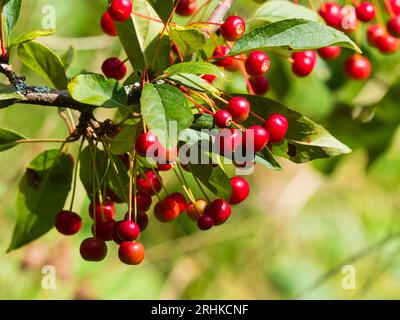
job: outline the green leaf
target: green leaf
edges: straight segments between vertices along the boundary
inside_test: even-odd
[[[118,107],[125,108],[127,107],[127,95],[123,86],[117,81],[113,79],[108,79],[102,75],[98,74],[80,74],[73,78],[68,85],[68,89],[73,99],[82,103],[107,108],[114,108]]]
[[[181,73],[183,74],[179,74],[172,76],[169,77],[170,79],[179,83],[185,86],[186,87],[199,91],[208,92],[212,94],[219,94],[220,91],[212,85],[197,75],[191,74]]]
[[[14,142],[22,139],[25,139],[25,137],[13,131],[6,129],[0,128],[0,152],[3,151],[7,150],[17,145],[18,144]]]
[[[209,114],[195,114],[194,116],[194,120],[191,126],[192,129],[200,131],[200,130],[205,129],[211,130],[214,126],[214,120],[213,115]]]
[[[185,96],[180,90],[167,84],[154,85],[148,82],[144,87],[141,98],[141,107],[142,115],[146,124],[158,137],[161,143],[168,148],[172,147],[176,144],[177,136],[174,138],[173,132],[179,134],[182,130],[189,127],[193,121],[193,114],[187,103]]]
[[[75,54],[75,50],[72,46],[68,46],[70,47],[62,54],[60,58],[64,67],[65,70],[67,70],[71,64],[74,58]]]
[[[12,30],[15,26],[19,17],[22,0],[3,0],[2,17],[3,24],[2,26],[7,43],[9,43],[9,36]]]
[[[107,173],[107,184],[116,195],[121,199],[128,203],[129,199],[129,176],[127,172],[127,168],[126,168],[124,163],[119,157],[114,155],[113,160],[116,166],[118,175],[113,168],[110,168]]]
[[[169,76],[170,76],[178,74],[195,74],[199,75],[206,74],[211,74],[219,76],[223,76],[223,74],[220,69],[216,66],[210,63],[206,62],[181,62],[183,63],[178,63],[171,66],[163,72]]]
[[[27,42],[19,44],[17,50],[19,56],[24,64],[31,69],[39,74],[43,77],[57,89],[66,89],[68,82],[66,74],[63,66],[61,61],[57,55],[51,50],[45,46],[39,43],[30,41],[32,42]]]
[[[38,155],[29,165],[25,174],[20,181],[17,199],[17,222],[13,234],[11,243],[7,251],[12,251],[38,238],[46,233],[53,228],[55,218],[58,212],[62,210],[71,187],[73,167],[68,154],[62,153],[56,162],[59,150],[47,150]]]
[[[131,15],[131,18],[122,23],[115,23],[118,35],[130,62],[134,70],[139,70],[143,71],[146,66],[149,71],[157,72],[162,71],[169,66],[169,38],[165,36],[159,41],[161,32],[163,28],[163,24],[137,15]],[[158,19],[156,12],[146,0],[136,0],[134,7],[135,13],[151,18]]]
[[[257,49],[265,50],[280,49],[289,49],[297,51],[301,51],[309,49],[316,49],[332,45],[345,47],[361,52],[357,45],[346,35],[342,32],[321,23],[300,19],[288,19],[262,26],[247,33],[240,39],[236,42],[229,55],[235,55]]]
[[[7,100],[17,100],[22,99],[22,97],[15,89],[15,88],[9,85],[4,84],[0,83],[0,101]]]
[[[121,131],[113,138],[110,144],[111,152],[116,155],[124,154],[132,150],[134,144],[137,128],[137,126],[127,125],[125,125]]]
[[[181,52],[184,58],[202,49],[205,45],[207,40],[205,35],[203,31],[196,27],[184,27],[176,25],[170,27],[169,34],[171,38],[175,43]]]
[[[172,12],[174,5],[174,1],[172,0],[147,0],[149,4],[150,4],[157,14],[162,20],[163,22],[167,22],[169,17]]]
[[[37,30],[28,32],[18,36],[11,41],[10,46],[14,46],[25,42],[31,41],[37,38],[47,36],[52,34],[56,31],[52,29],[48,29],[50,30]]]
[[[263,165],[269,169],[274,170],[281,170],[281,166],[280,165],[274,157],[270,150],[268,148],[264,148],[264,149],[257,153],[255,157],[255,161]]]

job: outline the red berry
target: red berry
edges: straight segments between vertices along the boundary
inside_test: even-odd
[[[219,46],[214,49],[212,56],[215,60],[214,64],[221,67],[228,67],[234,63],[234,59],[230,57],[226,56],[229,54],[230,50],[228,47],[224,46]]]
[[[400,38],[400,15],[398,15],[396,16],[391,18],[387,23],[387,29],[389,33],[393,36],[397,38]]]
[[[248,100],[242,97],[234,97],[230,99],[228,104],[227,109],[232,116],[233,120],[239,123],[246,121],[249,115],[250,109],[250,104]]]
[[[256,50],[251,52],[245,62],[245,67],[248,74],[253,77],[262,76],[269,70],[270,66],[270,60],[268,55],[264,52]]]
[[[100,25],[101,23],[101,27],[104,33],[110,36],[117,36],[117,30],[116,30],[114,22],[108,12],[107,11],[102,15]]]
[[[112,78],[118,80],[120,80],[124,78],[127,72],[127,69],[125,65],[120,59],[115,57],[112,57],[105,60],[102,65],[102,71],[104,75],[108,78]]]
[[[89,261],[100,261],[104,259],[107,254],[107,247],[106,243],[103,240],[93,237],[89,238],[87,238],[83,240],[80,246],[80,253],[83,259]]]
[[[151,206],[152,202],[152,198],[151,197],[148,193],[142,192],[141,193],[140,191],[136,193],[136,202],[137,210],[143,212],[145,212],[149,210]],[[133,203],[132,206],[134,205]]]
[[[205,200],[200,199],[193,203],[189,203],[187,207],[186,213],[189,218],[190,219],[194,221],[198,221],[201,216],[204,215],[205,208],[206,208],[208,204]]]
[[[374,5],[370,2],[364,1],[366,2],[361,2],[356,8],[356,14],[358,19],[363,22],[367,22],[371,21],[375,18],[376,14]]]
[[[109,6],[108,8],[108,12],[113,20],[121,22],[127,20],[130,16],[132,12],[132,0],[113,0]]]
[[[143,174],[139,176],[136,178],[137,188],[138,191],[146,193],[150,195],[155,195],[157,191],[158,192],[161,191],[162,186],[162,182],[159,180],[157,176],[153,171],[149,170],[150,171],[146,171],[144,175]]]
[[[196,10],[197,8],[197,4],[196,0],[180,0],[180,1],[177,7],[176,8],[176,12],[178,15],[185,16],[189,16],[193,14]]]
[[[95,204],[91,203],[88,210],[89,210],[89,214],[92,219],[94,218],[94,211],[96,215],[96,221],[103,221],[111,219],[114,219],[115,211],[115,206],[113,202],[109,200],[103,201],[102,206],[101,206],[99,202],[95,201],[97,202]]]
[[[400,1],[398,0],[390,0],[389,2],[392,9],[395,14],[400,14]]]
[[[144,248],[142,244],[137,242],[122,242],[119,247],[118,254],[120,261],[128,265],[137,265],[141,263],[143,261],[144,257]]]
[[[100,239],[105,241],[109,241],[112,240],[112,232],[115,224],[115,220],[107,220],[103,222],[97,222],[95,226],[95,224],[93,224],[91,229],[93,236]]]
[[[157,170],[160,171],[168,171],[172,169],[173,167],[174,166],[170,163],[162,164],[158,163],[157,166]]]
[[[263,95],[267,93],[269,89],[269,83],[268,79],[262,76],[260,77],[252,77],[249,79],[251,86],[253,90],[256,95]]]
[[[219,109],[214,115],[214,124],[220,128],[225,128],[230,126],[232,122],[232,117],[231,113],[226,110],[223,109]]]
[[[216,76],[211,74],[206,74],[202,76],[200,77],[209,83],[212,84],[216,78]]]
[[[220,131],[218,135],[216,137],[216,144],[219,151],[221,155],[228,155],[233,153],[241,146],[243,141],[242,138],[241,131],[237,129],[229,128]]]
[[[220,225],[223,223],[230,217],[231,213],[231,207],[229,203],[225,200],[221,199],[216,199],[210,205],[209,204],[205,210],[205,215],[211,216],[213,220],[215,225]]]
[[[397,51],[399,47],[399,40],[395,38],[390,35],[385,35],[378,37],[376,40],[376,45],[380,52],[386,54],[391,54]]]
[[[124,221],[119,221],[115,222],[112,229],[111,234],[112,239],[115,243],[120,244],[123,242],[123,239],[121,239],[118,232],[119,228],[119,225]]]
[[[140,134],[136,139],[135,148],[138,154],[142,156],[142,157],[146,157],[147,153],[147,152],[157,141],[157,136],[153,134],[153,133],[149,131],[150,132]]]
[[[132,241],[136,240],[139,236],[140,234],[140,230],[139,225],[134,222],[129,220],[125,220],[118,224],[117,231],[119,238],[123,240],[124,241]]]
[[[268,131],[270,139],[270,142],[275,143],[277,143],[281,141],[285,138],[288,128],[288,122],[285,116],[276,113],[271,115],[270,115],[266,122],[264,124],[264,128]]]
[[[147,214],[142,212],[138,212],[137,215],[137,221],[136,221],[139,226],[139,227],[142,233],[145,229],[146,229],[148,225],[149,219]]]
[[[176,146],[170,149],[166,149],[162,146],[160,142],[157,142],[154,148],[154,157],[157,162],[163,164],[174,162],[177,160],[178,154],[178,147]]]
[[[317,60],[317,55],[315,51],[311,50],[305,50],[307,51],[295,52],[292,55],[292,57],[294,60],[299,59],[310,58],[313,62],[315,64]]]
[[[257,125],[253,125],[248,128],[247,129],[244,134],[243,139],[243,143],[245,147],[250,147],[253,143],[253,151],[256,153],[260,151],[265,148],[269,141],[269,134],[267,130],[261,126]]]
[[[232,56],[234,57],[230,58],[230,63],[225,66],[224,68],[229,71],[233,72],[239,70],[240,68],[240,57],[238,56]]]
[[[221,26],[220,31],[223,38],[228,41],[235,41],[239,39],[244,33],[246,28],[245,22],[241,17],[237,16],[229,16]]]
[[[319,9],[319,13],[328,25],[333,27],[340,28],[341,28],[341,25],[343,17],[342,8],[338,3],[332,2],[327,2]]]
[[[346,60],[345,66],[345,70],[347,74],[350,78],[358,80],[362,80],[367,78],[370,76],[371,72],[371,66],[370,62],[367,58],[362,56],[358,54],[357,54],[350,57]]]
[[[67,235],[72,235],[77,233],[81,228],[82,224],[82,220],[80,216],[74,212],[68,211],[63,210],[57,214],[55,221],[55,226],[58,231],[62,234]]]
[[[293,54],[293,59],[292,70],[294,74],[300,77],[305,77],[309,75],[313,70],[315,65],[315,60],[305,55],[299,55],[299,53],[295,53],[297,54]]]
[[[250,190],[249,184],[248,184],[246,180],[238,176],[234,176],[236,177],[231,178],[232,194],[231,192],[230,204],[238,204],[242,202],[248,197]]]
[[[184,197],[182,193],[178,192],[174,192],[176,193],[172,193],[168,198],[172,199],[173,200],[178,204],[179,208],[179,212],[181,213],[185,211],[187,206],[186,198]]]
[[[212,217],[208,215],[204,215],[200,217],[197,222],[197,225],[200,230],[207,230],[211,229],[214,225],[214,221]]]
[[[335,59],[340,56],[341,52],[341,48],[338,46],[329,46],[322,48],[318,49],[318,53],[320,57],[326,60],[331,60]]]
[[[161,222],[170,222],[174,220],[179,216],[180,210],[178,203],[174,200],[170,198],[165,198],[165,199],[158,202],[155,207],[154,210],[155,217]]]
[[[377,39],[380,37],[385,35],[385,30],[381,25],[377,24],[373,24],[369,26],[367,30],[367,35],[368,41],[371,46],[377,46]]]

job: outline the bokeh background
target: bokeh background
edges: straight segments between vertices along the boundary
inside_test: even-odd
[[[268,95],[326,125],[332,133],[354,148],[354,152],[337,160],[324,160],[311,164],[296,165],[280,158],[283,168],[281,172],[270,171],[260,165],[249,179],[252,191],[249,200],[235,209],[232,218],[226,225],[201,233],[184,215],[172,224],[160,224],[152,218],[149,227],[141,237],[146,249],[146,261],[137,267],[122,266],[117,257],[116,246],[109,245],[109,256],[101,263],[84,262],[79,255],[79,242],[90,234],[87,207],[89,202],[80,185],[74,209],[82,214],[85,227],[79,235],[71,238],[62,237],[54,230],[29,246],[5,255],[16,218],[15,204],[18,182],[27,164],[40,151],[58,146],[41,144],[19,146],[0,155],[0,299],[285,299],[289,298],[312,299],[399,299],[400,295],[400,230],[399,208],[400,204],[400,136],[398,127],[400,112],[397,84],[400,73],[400,55],[385,57],[366,46],[365,53],[372,59],[375,73],[371,80],[364,82],[347,81],[342,75],[340,61],[329,66],[320,61],[314,74],[306,79],[295,79],[288,71],[291,65],[283,59],[272,56],[271,91]],[[57,31],[53,36],[39,40],[61,54],[71,45],[77,50],[69,72],[70,77],[83,70],[99,72],[103,59],[115,55],[125,57],[117,40],[102,35],[98,20],[106,6],[106,0],[24,0],[22,11],[15,34],[41,28],[44,5],[52,5],[56,10]],[[16,105],[0,111],[0,126],[17,131],[31,138],[64,138],[68,132],[55,109],[33,106]],[[57,290],[46,290],[41,287],[43,265],[54,265],[57,273]],[[356,271],[356,288],[349,290],[342,288],[343,265],[353,265]],[[26,75],[28,84],[46,84],[44,80],[27,69],[13,55],[12,62],[19,74]],[[244,82],[240,75],[229,74],[217,84],[245,93]],[[261,1],[240,0],[231,11],[249,17]],[[177,188],[175,179],[165,175],[169,188]],[[122,215],[126,209],[122,205],[117,211]],[[71,152],[76,154],[76,147],[71,145]]]

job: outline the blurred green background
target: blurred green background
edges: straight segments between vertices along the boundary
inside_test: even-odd
[[[366,47],[377,74],[369,81],[360,83],[343,79],[338,61],[329,67],[322,61],[310,79],[294,79],[288,71],[290,64],[273,55],[270,77],[272,89],[268,95],[326,125],[332,133],[354,148],[354,153],[335,161],[322,160],[314,164],[296,165],[281,159],[284,171],[274,173],[258,165],[255,173],[249,179],[252,191],[248,201],[234,209],[233,216],[226,225],[200,233],[184,215],[172,224],[161,224],[151,217],[150,226],[141,236],[147,252],[145,262],[136,268],[123,265],[118,260],[115,245],[110,244],[108,257],[101,263],[84,262],[79,255],[79,242],[90,234],[87,208],[89,201],[80,185],[74,209],[82,213],[85,227],[79,235],[71,238],[62,237],[54,230],[25,248],[5,255],[16,218],[15,204],[18,182],[26,166],[37,153],[54,145],[45,144],[25,145],[0,154],[0,299],[281,299],[292,298],[311,299],[396,299],[400,298],[400,236],[387,239],[390,234],[399,234],[400,180],[400,133],[398,129],[400,110],[397,85],[400,65],[399,55],[385,57]],[[69,75],[85,70],[100,72],[101,61],[112,55],[124,56],[117,40],[102,35],[99,25],[99,19],[106,6],[106,0],[24,0],[22,11],[15,34],[41,28],[41,22],[50,5],[55,7],[57,30],[54,36],[39,40],[61,54],[73,44],[76,54]],[[32,106],[16,105],[0,111],[0,126],[17,131],[31,138],[64,138],[68,132],[55,109]],[[57,282],[55,290],[42,289],[43,265],[51,265],[56,268]],[[346,290],[342,285],[342,265],[353,265],[356,272],[355,288]],[[28,70],[13,55],[12,62],[19,74],[26,75],[29,84],[46,84],[43,79]],[[259,3],[240,0],[231,12],[250,17]],[[223,85],[234,91],[246,90],[240,75],[229,74]],[[172,176],[164,175],[169,188],[179,188]],[[126,209],[122,206],[117,209],[121,217]],[[100,110],[99,118],[109,116]],[[76,155],[76,145],[70,151]],[[372,114],[376,117],[367,123]]]

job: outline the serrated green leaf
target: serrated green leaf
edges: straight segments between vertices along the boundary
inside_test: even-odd
[[[203,31],[196,27],[184,27],[176,25],[170,27],[169,32],[172,41],[176,44],[180,51],[183,57],[186,57],[196,52],[201,50],[205,45],[207,40],[205,35]]]
[[[169,76],[170,76],[178,74],[195,74],[199,75],[206,74],[212,74],[218,76],[223,76],[223,74],[220,69],[216,66],[212,64],[207,62],[203,62],[199,61],[200,62],[184,62],[175,64],[171,66],[163,72]]]
[[[3,151],[7,150],[17,145],[18,144],[14,142],[22,139],[25,139],[25,137],[21,135],[20,134],[10,130],[2,128],[0,128],[0,152]]]
[[[174,1],[172,0],[147,0],[149,4],[150,4],[157,14],[162,20],[163,22],[167,22],[168,19],[174,7]]]
[[[22,0],[3,0],[2,16],[2,20],[3,24],[2,27],[4,32],[5,40],[6,38],[6,43],[10,43],[10,34],[12,30],[15,26],[19,17]]]
[[[73,99],[79,102],[95,106],[107,108],[127,108],[127,95],[123,86],[117,81],[113,79],[108,79],[102,75],[98,74],[80,74],[73,78],[68,85],[68,89]]]
[[[51,29],[47,30],[36,30],[25,33],[15,38],[11,41],[10,46],[14,46],[25,42],[31,41],[37,38],[47,36],[52,34],[56,31],[54,30]]]

